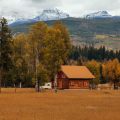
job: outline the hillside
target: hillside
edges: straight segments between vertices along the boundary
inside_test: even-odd
[[[72,18],[69,18],[61,20],[66,26],[68,29],[72,38],[74,38],[71,40],[73,40],[75,44],[82,43],[88,43],[93,44],[93,43],[98,46],[101,45],[107,45],[108,48],[113,49],[119,49],[120,41],[120,20],[119,18],[115,18],[97,19],[90,19]],[[27,32],[30,27],[30,26],[34,24],[34,21],[33,23],[15,24],[14,24],[10,26],[13,32],[13,33],[26,32]],[[51,26],[52,25],[57,21],[53,20],[51,21],[46,21],[47,24]],[[101,37],[101,39],[98,39],[98,36],[107,36],[107,38],[105,37]],[[112,43],[112,47],[111,45]],[[102,39],[103,38],[105,39]]]

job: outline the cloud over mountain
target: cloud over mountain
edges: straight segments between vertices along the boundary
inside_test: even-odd
[[[86,14],[90,12],[93,12],[102,10],[106,10],[110,12],[111,14],[116,15],[120,15],[120,0],[87,0],[54,0],[0,0],[0,16],[2,15],[6,16],[15,12],[20,16],[24,14],[26,16],[35,16],[37,12],[41,12],[43,9],[50,8],[54,8],[56,7],[68,13],[72,16],[80,16],[84,14]]]

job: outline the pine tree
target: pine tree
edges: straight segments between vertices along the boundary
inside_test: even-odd
[[[7,21],[5,18],[2,18],[0,21],[0,70],[1,74],[0,83],[0,93],[1,91],[1,84],[5,82],[4,81],[8,80],[7,79],[7,76],[10,71],[12,68],[12,39],[11,39],[12,37],[10,29],[8,28]]]

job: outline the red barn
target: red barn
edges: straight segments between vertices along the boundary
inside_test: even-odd
[[[94,79],[95,78],[93,74],[89,71],[87,67],[83,66],[61,66],[61,70],[62,71],[58,72],[57,77],[57,85],[58,89],[88,89],[89,87],[89,81]]]

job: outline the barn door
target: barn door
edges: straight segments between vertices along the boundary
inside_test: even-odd
[[[63,86],[62,79],[59,79],[58,82],[58,87],[59,89],[63,89]]]

